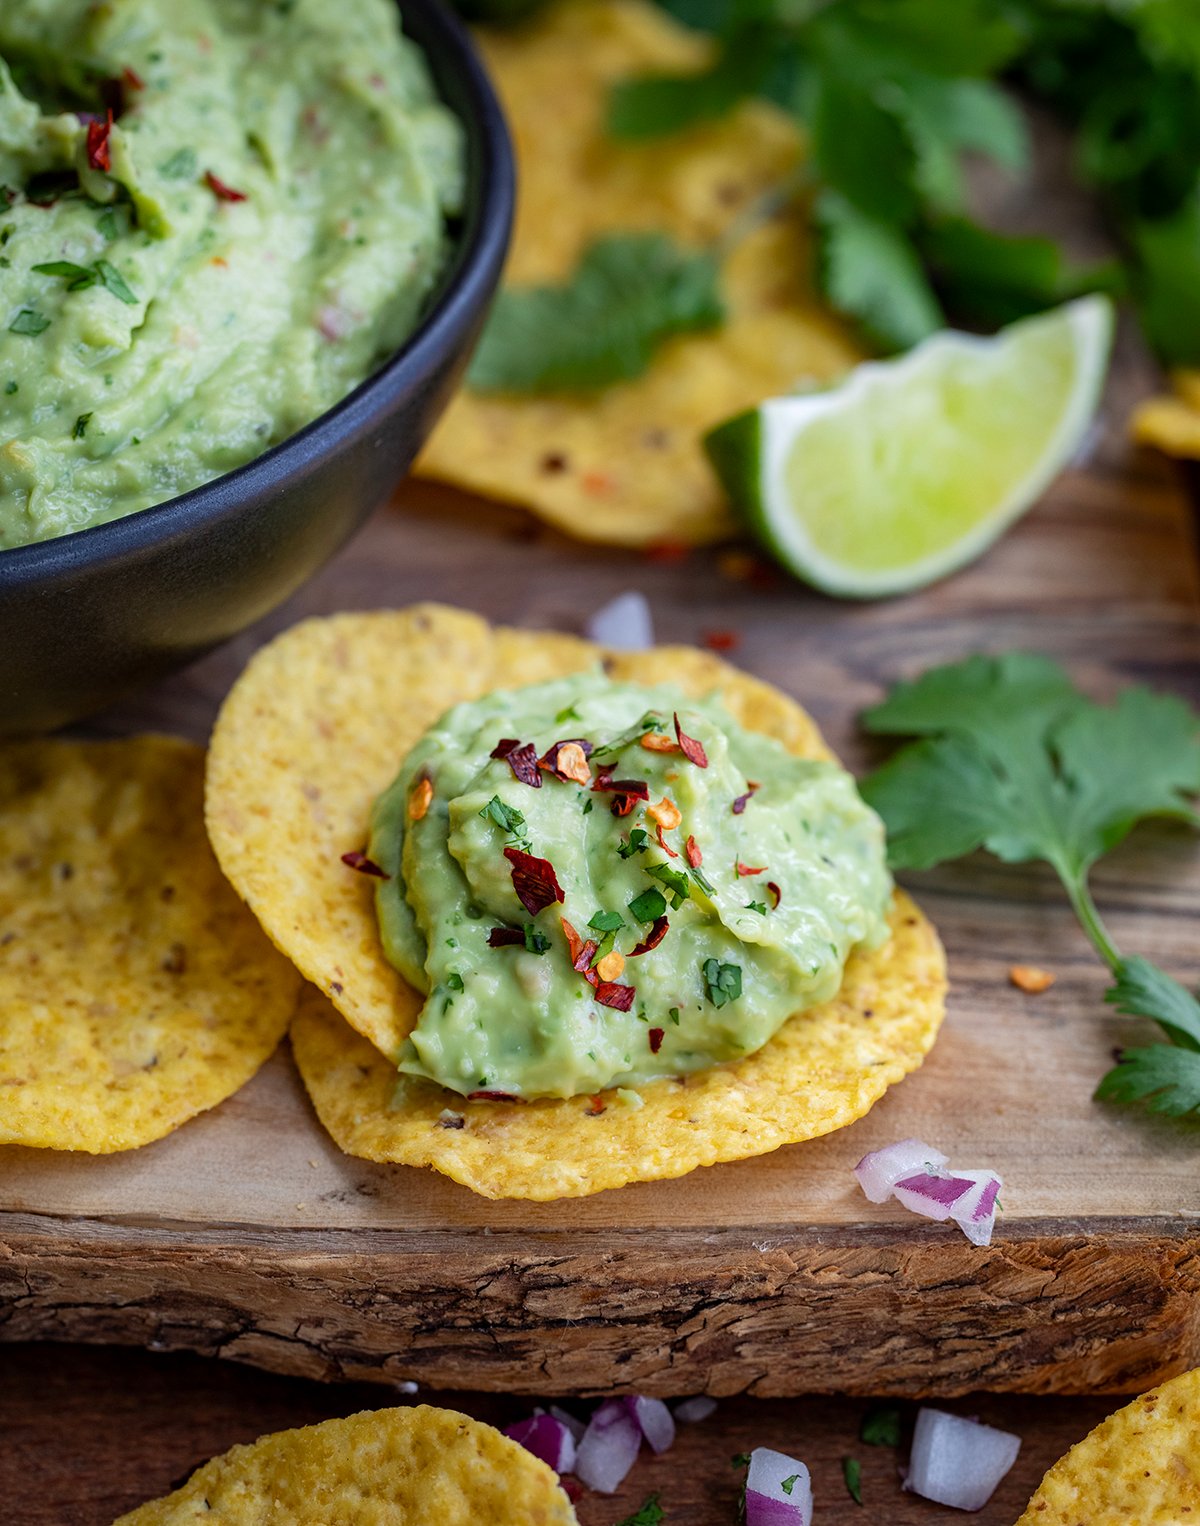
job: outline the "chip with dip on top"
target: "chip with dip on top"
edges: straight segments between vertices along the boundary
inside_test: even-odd
[[[711,655],[683,647],[615,654],[568,636],[492,628],[472,614],[429,605],[395,613],[342,616],[300,624],[257,654],[228,697],[212,737],[207,796],[208,829],[222,867],[271,935],[313,984],[293,1030],[295,1053],[318,1112],[343,1149],[369,1158],[433,1166],[487,1196],[553,1198],[684,1173],[699,1165],[755,1155],[850,1123],[925,1056],[943,1016],[944,960],[933,930],[887,875],[882,829],[799,705]]]

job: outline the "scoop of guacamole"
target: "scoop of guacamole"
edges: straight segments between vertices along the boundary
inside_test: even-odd
[[[778,742],[737,725],[715,698],[699,702],[670,687],[618,684],[595,672],[487,696],[453,708],[423,736],[374,810],[368,853],[381,871],[376,906],[386,956],[427,999],[400,1059],[400,1069],[466,1094],[563,1097],[684,1074],[754,1052],[791,1016],[836,995],[849,953],[884,941],[890,893],[882,826],[840,766],[793,757]]]
[[[5,0],[0,5],[0,549],[60,535],[153,505],[245,463],[337,402],[413,329],[444,261],[447,217],[459,207],[464,170],[460,125],[436,98],[421,52],[403,36],[393,0]]]

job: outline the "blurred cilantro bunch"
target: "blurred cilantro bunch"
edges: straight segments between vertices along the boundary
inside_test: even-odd
[[[952,319],[988,329],[1088,290],[1126,291],[1134,300],[1151,343],[1167,364],[1200,362],[1200,9],[1194,0],[657,0],[678,19],[717,38],[716,62],[700,76],[642,76],[618,84],[610,101],[611,134],[626,140],[659,137],[722,115],[748,96],[766,96],[794,114],[806,129],[824,294],[882,350],[906,349]],[[1018,173],[1029,161],[1027,101],[1047,106],[1071,133],[1076,173],[1100,197],[1120,258],[1103,265],[1075,269],[1048,237],[1007,237],[968,214],[963,156],[981,154]]]

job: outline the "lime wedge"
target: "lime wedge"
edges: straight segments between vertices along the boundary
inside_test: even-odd
[[[944,330],[895,361],[862,363],[840,384],[826,391],[776,398],[713,429],[704,442],[724,487],[764,546],[798,577],[832,594],[870,599],[924,586],[976,557],[1036,499],[1078,447],[1095,411],[1104,377],[1114,320],[1109,300],[1096,294],[1011,325],[990,339]]]

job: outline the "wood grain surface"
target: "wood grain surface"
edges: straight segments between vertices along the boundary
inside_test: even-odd
[[[1094,1104],[1090,1094],[1116,1046],[1147,1033],[1102,1005],[1104,978],[1049,873],[976,859],[910,881],[944,936],[953,980],[948,1021],[930,1061],[848,1131],[766,1157],[562,1204],[490,1203],[431,1174],[344,1158],[318,1128],[284,1053],[236,1098],[153,1147],[106,1160],[0,1149],[0,1337],[132,1342],[216,1353],[298,1374],[563,1394],[635,1387],[659,1394],[812,1392],[1131,1391],[1200,1360],[1200,1129]],[[660,560],[569,543],[515,513],[414,484],[299,596],[237,642],[95,723],[102,734],[152,727],[204,738],[226,687],[258,643],[302,615],[439,598],[524,626],[578,630],[589,610],[631,586],[649,595],[663,640],[698,642],[716,630],[736,634],[735,661],[802,699],[853,767],[871,760],[854,718],[892,679],[974,651],[1024,647],[1052,652],[1099,696],[1134,678],[1200,700],[1197,578],[1189,515],[1176,483],[1154,459],[1128,454],[1122,426],[1131,397],[1147,387],[1135,355],[1125,356],[1089,453],[994,551],[952,579],[904,601],[835,604],[719,550]],[[1185,980],[1199,977],[1200,851],[1186,831],[1147,830],[1101,866],[1094,888],[1120,947],[1148,955]],[[929,1139],[962,1166],[993,1166],[1005,1176],[1005,1214],[991,1250],[859,1195],[849,1169],[866,1149],[912,1133]],[[1059,980],[1044,996],[1023,996],[1006,979],[1014,962],[1046,965]]]
[[[0,1349],[0,1517],[11,1526],[108,1526],[118,1514],[179,1485],[195,1467],[228,1447],[265,1433],[392,1403],[419,1402],[360,1386],[332,1387],[282,1378],[191,1357],[92,1351],[48,1345]],[[864,1446],[857,1437],[867,1403],[845,1399],[741,1400],[723,1402],[713,1417],[699,1425],[680,1426],[675,1446],[660,1458],[644,1452],[617,1496],[585,1496],[576,1507],[582,1526],[615,1526],[657,1491],[669,1526],[734,1526],[741,1473],[731,1458],[758,1445],[770,1445],[804,1460],[813,1474],[816,1518],[824,1526],[945,1526],[963,1516],[904,1492],[899,1471],[907,1450]],[[987,1506],[969,1519],[981,1526],[1012,1526],[1048,1466],[1106,1414],[1114,1401],[976,1395],[945,1407],[1011,1431],[1023,1439],[1018,1460]],[[529,1413],[529,1402],[452,1392],[435,1400],[502,1426]],[[861,1464],[863,1507],[852,1502],[843,1483],[842,1460],[849,1455]]]

